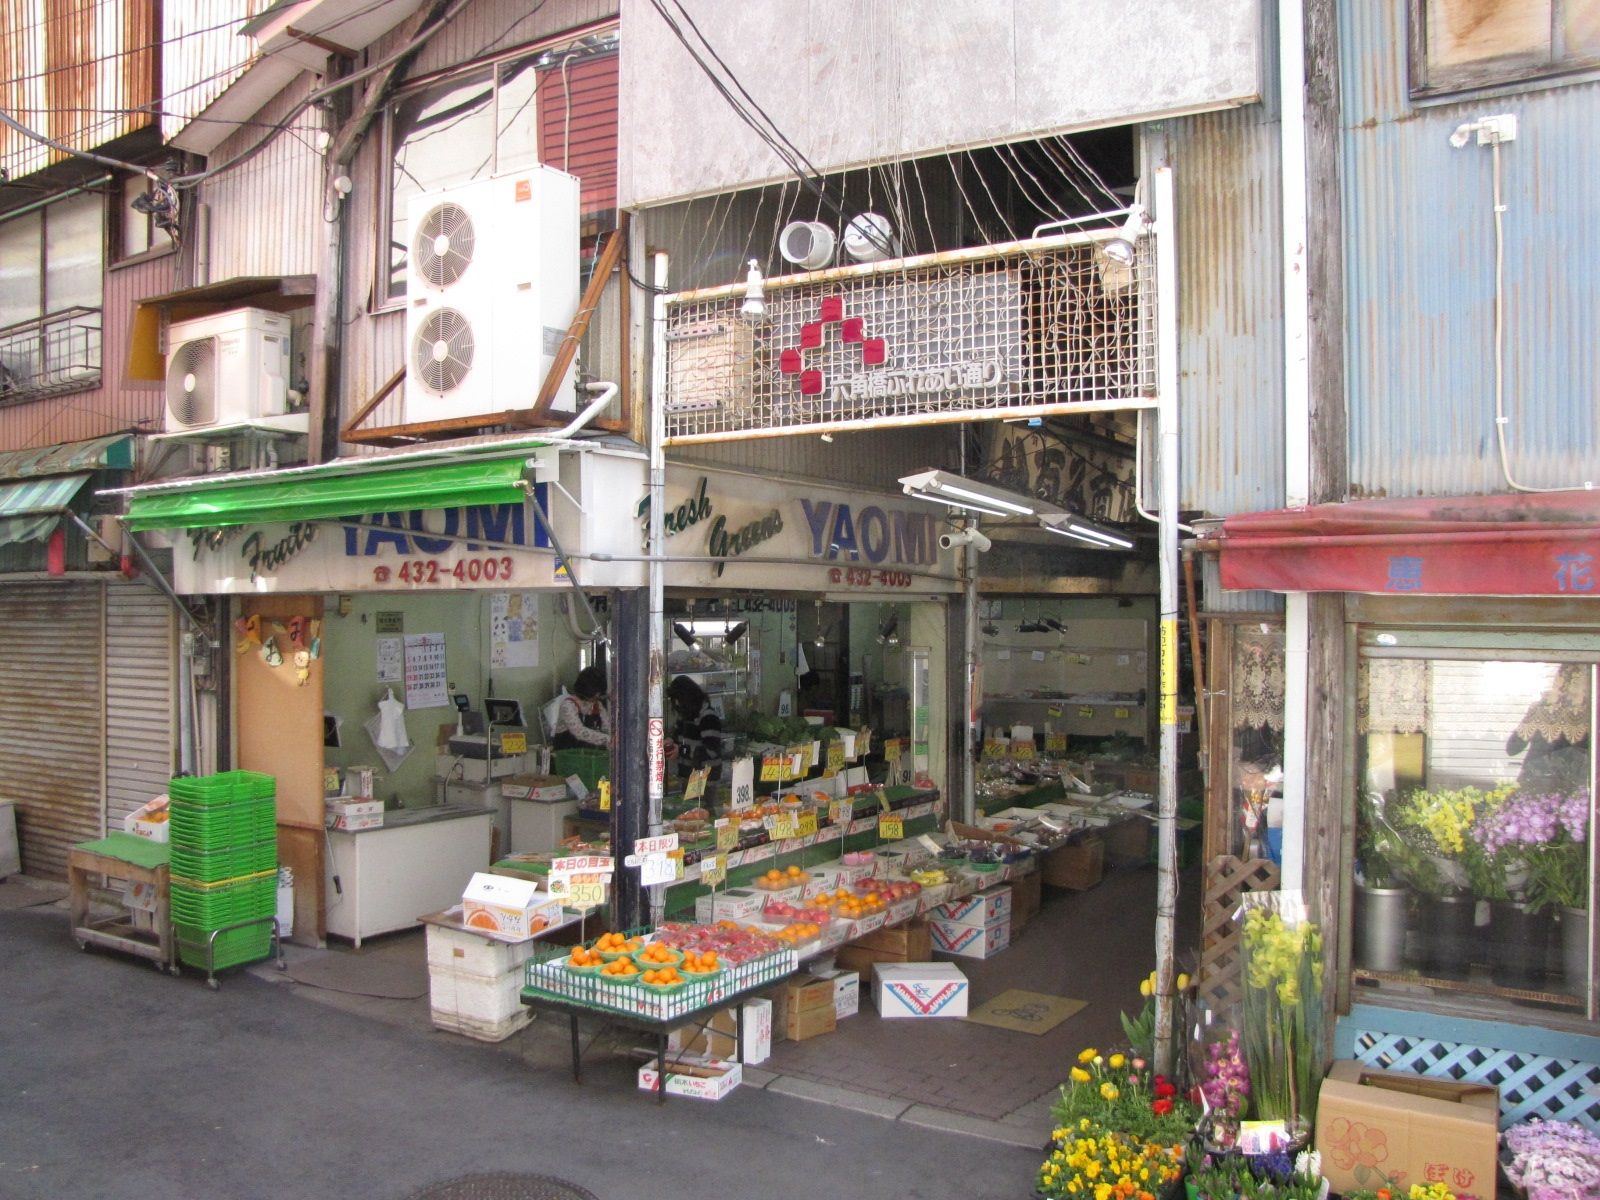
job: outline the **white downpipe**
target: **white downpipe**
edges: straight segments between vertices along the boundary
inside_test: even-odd
[[[1311,493],[1309,329],[1309,293],[1307,273],[1307,248],[1309,237],[1304,95],[1304,34],[1302,0],[1279,0],[1280,137],[1283,240],[1285,506],[1306,506]],[[1307,594],[1299,592],[1286,594],[1285,643],[1285,710],[1283,780],[1283,854],[1281,887],[1292,892],[1303,884],[1303,843],[1306,788],[1309,624]]]
[[[658,289],[654,300],[649,439],[649,561],[647,569],[649,621],[647,697],[647,751],[648,769],[647,818],[649,835],[656,836],[661,831],[665,768],[665,637],[664,590],[665,430],[667,302],[663,294],[668,276],[668,255],[662,251],[654,255],[654,286]],[[664,886],[650,888],[650,924],[659,924],[664,908]]]

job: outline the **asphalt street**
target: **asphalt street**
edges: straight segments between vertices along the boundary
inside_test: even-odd
[[[445,1034],[420,1035],[368,1021],[235,971],[215,994],[194,971],[176,980],[132,959],[76,948],[59,907],[0,913],[0,1200],[255,1197],[283,1200],[400,1200],[433,1183],[477,1172],[526,1172],[565,1178],[605,1200],[740,1198],[1018,1198],[1029,1194],[1038,1153],[746,1087],[715,1104],[674,1097],[660,1107],[635,1087],[629,1063],[615,1055],[586,1060],[584,1084]]]

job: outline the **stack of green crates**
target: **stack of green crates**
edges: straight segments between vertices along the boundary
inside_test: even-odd
[[[208,776],[175,778],[169,783],[169,823],[172,920],[180,958],[185,964],[218,969],[264,959],[271,953],[272,919],[276,914],[277,866],[275,778],[249,771],[231,771]],[[207,963],[207,945],[213,931],[258,917],[260,922],[222,933],[216,938],[213,963]]]
[[[608,751],[601,749],[574,748],[554,751],[552,755],[552,770],[555,775],[565,778],[576,775],[590,791],[595,790],[600,779],[608,775],[610,768],[610,756]]]

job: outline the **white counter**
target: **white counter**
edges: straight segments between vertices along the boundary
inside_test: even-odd
[[[330,831],[326,892],[328,933],[352,939],[358,949],[363,938],[418,925],[420,916],[446,909],[458,902],[473,873],[488,868],[495,813],[485,809],[448,805],[386,813],[383,827],[357,831]]]

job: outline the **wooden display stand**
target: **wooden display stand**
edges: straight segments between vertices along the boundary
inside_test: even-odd
[[[152,867],[139,866],[103,851],[77,846],[69,851],[67,870],[72,934],[83,950],[93,944],[154,961],[158,968],[178,972],[170,911],[169,867],[165,864]],[[136,929],[125,913],[95,923],[90,920],[89,876],[102,876],[108,881],[115,880],[152,885],[155,896],[154,930],[147,933]]]

